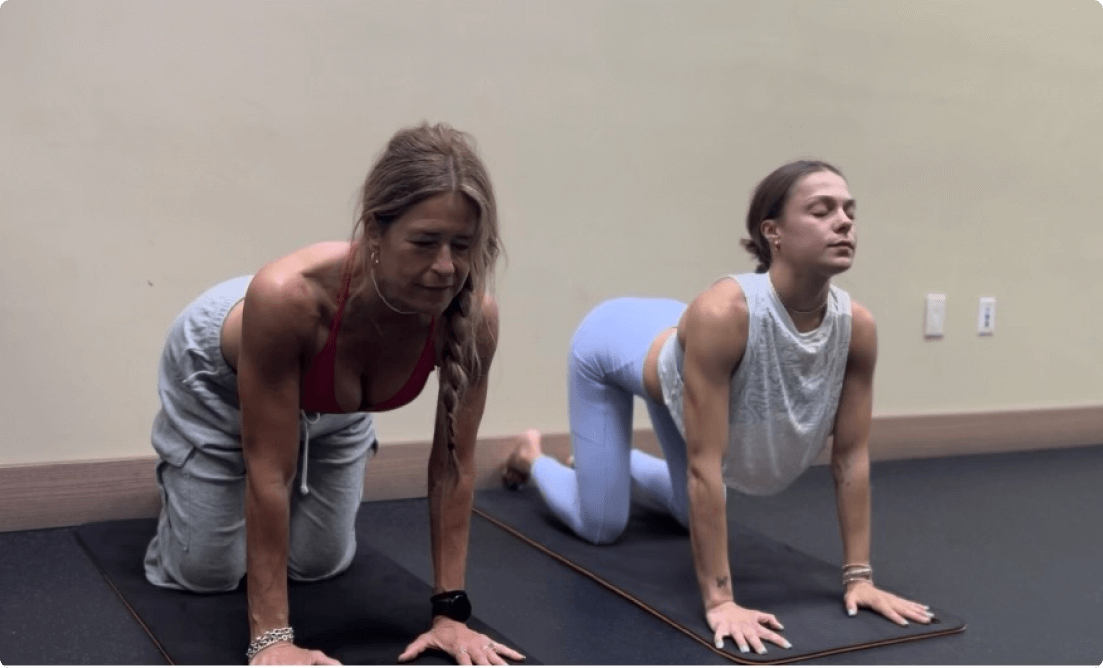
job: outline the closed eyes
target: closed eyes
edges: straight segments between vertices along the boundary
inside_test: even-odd
[[[810,214],[818,218],[822,218],[828,215],[834,211],[836,207],[836,203],[833,198],[825,197],[815,202],[812,208],[809,209]],[[853,200],[849,200],[843,206],[843,211],[852,221],[855,217],[856,213],[856,207]]]

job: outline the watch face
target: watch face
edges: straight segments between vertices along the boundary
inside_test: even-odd
[[[457,621],[464,622],[470,617],[472,607],[466,593],[461,591],[445,597],[433,599],[433,615],[443,615]]]
[[[472,609],[470,602],[466,594],[459,594],[453,601],[455,616],[452,617],[458,621],[466,621],[470,616]]]

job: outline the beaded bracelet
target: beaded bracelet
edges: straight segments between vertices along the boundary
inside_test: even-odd
[[[249,645],[246,652],[247,660],[250,661],[262,650],[281,641],[294,642],[294,633],[292,627],[284,627],[269,630],[262,634],[252,642]]]

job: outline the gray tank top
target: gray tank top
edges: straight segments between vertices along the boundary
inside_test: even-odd
[[[773,287],[768,273],[729,276],[740,284],[748,305],[749,329],[745,353],[731,380],[729,419],[729,441],[722,465],[725,484],[743,493],[758,495],[773,494],[785,488],[815,460],[825,447],[833,428],[847,362],[851,332],[851,301],[847,292],[831,285],[824,320],[816,330],[799,333]],[[658,356],[658,372],[664,400],[683,438],[685,434],[683,403],[683,351],[676,334],[668,337]]]

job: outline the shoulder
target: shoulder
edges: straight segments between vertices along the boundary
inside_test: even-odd
[[[333,301],[343,287],[340,283],[350,247],[350,242],[328,241],[309,245],[270,262],[256,273],[246,295],[256,305],[284,316],[296,317],[319,316],[322,304]]]
[[[488,294],[483,297],[481,306],[480,321],[484,326],[491,329],[496,332],[498,327],[499,319],[499,308],[495,298],[492,295]]]
[[[748,305],[743,291],[739,283],[727,277],[718,281],[697,296],[690,304],[686,312],[686,323],[689,328],[702,333],[728,335],[742,331],[745,335],[749,314]]]
[[[294,341],[306,341],[313,333],[320,311],[319,287],[304,274],[301,262],[292,255],[273,261],[258,271],[251,281],[246,293],[243,314],[243,336],[257,335],[267,340],[275,339],[284,344]]]
[[[748,305],[741,287],[736,281],[723,278],[698,295],[689,305],[679,329],[679,336],[688,357],[697,357],[706,365],[721,368],[726,372],[735,368],[745,351],[747,340],[749,317]]]
[[[492,295],[486,294],[483,298],[476,330],[478,352],[481,357],[488,358],[492,356],[496,350],[499,330],[499,310],[497,302]]]
[[[849,346],[849,356],[848,363],[857,363],[872,366],[876,359],[877,351],[877,332],[875,319],[871,312],[857,301],[851,301],[851,334]]]

